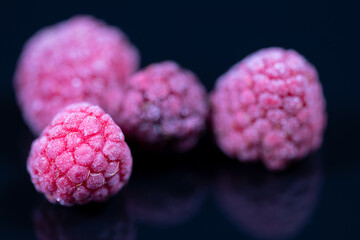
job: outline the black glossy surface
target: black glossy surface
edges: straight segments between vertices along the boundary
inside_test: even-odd
[[[359,179],[357,158],[352,158],[357,148],[348,148],[335,127],[330,124],[326,136],[338,136],[335,138],[327,137],[322,150],[295,164],[285,173],[269,173],[259,164],[245,165],[229,159],[219,152],[210,140],[210,136],[205,136],[197,148],[189,153],[175,156],[144,153],[133,145],[134,169],[130,182],[119,194],[103,204],[91,204],[87,206],[68,208],[49,204],[33,187],[25,168],[27,153],[33,138],[23,123],[15,105],[3,106],[10,116],[2,119],[1,125],[7,124],[13,127],[1,129],[10,137],[1,139],[1,163],[0,188],[2,212],[0,218],[1,239],[86,239],[144,239],[220,239],[337,239],[341,238],[356,239],[359,213],[357,185]],[[342,132],[351,131],[351,124],[348,123]],[[343,157],[339,159],[336,152],[341,150]]]
[[[48,1],[40,2],[15,0],[1,3],[1,26],[0,129],[0,239],[269,239],[359,239],[360,193],[359,127],[360,118],[358,50],[359,39],[356,33],[359,25],[357,6],[352,6],[344,1],[283,1],[279,4],[272,1],[223,1],[216,3],[209,1],[163,1],[159,4],[152,1],[102,1]],[[322,149],[280,175],[266,172],[261,165],[246,165],[227,158],[212,143],[210,134],[206,135],[195,149],[187,154],[175,156],[148,154],[132,146],[134,161],[134,171],[130,182],[119,194],[103,204],[92,204],[82,207],[66,208],[49,204],[34,188],[26,171],[26,159],[33,137],[25,125],[15,101],[11,83],[16,62],[24,42],[39,28],[67,18],[78,13],[88,13],[121,27],[138,47],[142,57],[142,66],[165,59],[174,59],[184,66],[196,72],[208,90],[212,89],[216,78],[234,63],[258,48],[275,45],[294,48],[307,57],[318,69],[328,105],[329,122]]]

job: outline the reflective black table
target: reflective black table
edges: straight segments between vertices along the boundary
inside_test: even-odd
[[[131,143],[134,161],[133,173],[127,186],[105,203],[97,203],[69,208],[51,204],[40,194],[36,192],[26,171],[26,159],[33,137],[23,122],[15,105],[3,106],[9,114],[9,118],[2,118],[1,127],[11,123],[11,129],[3,128],[2,133],[10,137],[1,139],[1,149],[0,202],[1,206],[0,227],[2,235],[1,239],[163,239],[327,239],[352,238],[356,232],[359,194],[356,189],[360,178],[357,172],[359,164],[356,158],[349,159],[356,149],[344,153],[344,159],[339,158],[338,148],[344,147],[346,143],[339,142],[344,131],[351,131],[346,127],[340,131],[330,124],[326,136],[337,136],[337,138],[326,137],[322,149],[312,154],[300,162],[293,164],[286,172],[270,173],[260,164],[244,164],[223,155],[216,147],[209,134],[206,134],[195,149],[188,153],[179,155],[148,153]]]

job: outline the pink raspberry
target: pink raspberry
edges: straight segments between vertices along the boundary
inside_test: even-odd
[[[48,200],[54,203],[58,202],[63,205],[84,204],[90,201],[104,201],[110,196],[118,192],[128,180],[130,176],[132,167],[132,158],[129,148],[124,140],[124,136],[121,130],[113,121],[109,115],[105,113],[100,107],[83,103],[70,105],[66,108],[56,115],[52,122],[42,133],[40,137],[33,142],[29,158],[28,157],[27,168],[31,176],[32,181],[38,191],[44,193]]]
[[[39,134],[50,123],[52,118],[63,108],[70,104],[84,101],[101,106],[107,111],[106,102],[103,97],[108,90],[123,85],[128,76],[137,69],[139,60],[138,52],[129,42],[126,36],[119,29],[107,25],[103,22],[89,16],[78,16],[41,30],[37,33],[26,43],[19,61],[14,80],[14,85],[21,110],[22,109],[24,118],[34,133]]]
[[[113,101],[113,107],[111,111],[113,118],[121,127],[127,136],[131,137],[146,145],[154,148],[167,147],[174,150],[181,151],[186,151],[195,145],[201,133],[205,127],[208,110],[206,95],[206,91],[194,74],[189,71],[180,68],[176,63],[168,61],[151,65],[135,74],[129,80],[123,94],[119,94],[115,93],[111,95],[119,96],[119,100]]]
[[[261,159],[269,170],[283,170],[289,162],[303,157],[321,145],[323,132],[326,124],[325,102],[316,69],[303,57],[293,50],[286,50],[279,48],[269,48],[255,52],[234,66],[226,73],[218,79],[215,89],[211,95],[212,119],[213,128],[216,139],[220,147],[227,155],[237,158],[241,161],[254,161]]]

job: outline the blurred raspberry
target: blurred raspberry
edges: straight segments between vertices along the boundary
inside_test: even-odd
[[[179,151],[184,151],[188,150],[194,146],[205,127],[208,110],[206,95],[206,91],[194,74],[181,68],[176,63],[168,61],[151,65],[135,74],[130,79],[127,86],[122,94],[115,93],[110,95],[110,100],[113,104],[112,109],[110,112],[114,119],[121,127],[126,135],[133,138],[147,146],[164,149],[168,148]],[[117,97],[121,99],[114,100]]]
[[[34,141],[28,161],[27,168],[31,176],[32,181],[38,191],[44,193],[48,200],[54,203],[58,202],[63,205],[84,204],[90,201],[103,201],[120,190],[130,177],[132,165],[132,159],[130,151],[124,140],[124,136],[120,128],[116,125],[108,114],[105,114],[101,108],[83,103],[71,105],[56,115],[51,124],[45,129],[40,137]]]
[[[89,16],[77,16],[68,20],[43,29],[38,32],[26,43],[19,61],[14,80],[14,86],[17,94],[17,98],[25,120],[34,133],[38,135],[58,112],[64,107],[70,104],[83,101],[102,106],[107,112],[107,107],[104,98],[106,91],[123,85],[125,81],[138,67],[139,58],[137,50],[129,42],[125,34],[115,27],[109,26],[103,22]]]
[[[294,50],[286,50],[279,48],[269,48],[255,52],[231,68],[227,73],[220,77],[211,96],[212,118],[213,129],[219,146],[227,155],[237,158],[241,161],[255,161],[261,158],[269,170],[277,170],[284,169],[289,162],[303,157],[321,145],[323,132],[326,125],[325,101],[315,68]]]

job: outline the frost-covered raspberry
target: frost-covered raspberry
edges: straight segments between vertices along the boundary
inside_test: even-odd
[[[68,20],[43,29],[38,32],[26,43],[19,61],[14,80],[14,86],[17,94],[17,98],[25,120],[34,133],[39,134],[50,123],[52,118],[63,108],[70,104],[84,101],[101,106],[107,112],[107,108],[104,96],[108,90],[122,85],[125,81],[138,67],[139,58],[137,50],[129,42],[123,32],[117,28],[107,25],[103,22],[89,16],[77,16]]]
[[[146,145],[155,148],[167,148],[180,151],[186,151],[195,145],[201,133],[205,127],[205,122],[208,111],[206,95],[206,91],[194,74],[181,68],[176,63],[168,61],[151,65],[133,75],[129,80],[123,94],[118,94],[120,99],[112,102],[120,103],[110,111],[115,121],[119,124],[126,135],[133,138]]]
[[[255,52],[234,66],[226,73],[218,79],[216,87],[211,96],[212,118],[213,129],[219,146],[227,155],[237,158],[241,161],[254,161],[261,159],[269,170],[277,170],[285,168],[288,162],[303,157],[311,151],[319,147],[322,141],[322,137],[326,122],[325,102],[316,69],[303,57],[293,50],[286,50],[279,48],[269,48]]]
[[[71,105],[56,115],[50,125],[44,130],[39,138],[34,141],[27,164],[27,169],[31,176],[32,181],[38,191],[44,193],[48,200],[54,203],[58,202],[63,205],[84,204],[90,201],[104,201],[110,196],[118,192],[128,180],[130,176],[132,167],[132,157],[129,149],[124,140],[124,136],[121,130],[113,121],[109,115],[105,113],[100,107],[83,103]]]

